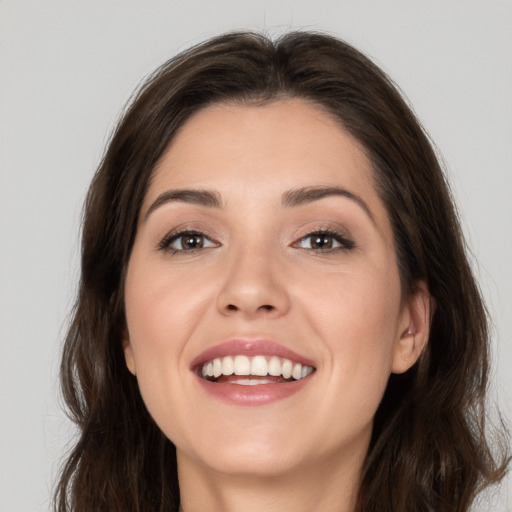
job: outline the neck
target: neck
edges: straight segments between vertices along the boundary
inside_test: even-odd
[[[240,512],[310,512],[314,511],[331,512],[353,512],[360,479],[364,454],[357,454],[344,458],[341,465],[337,456],[334,460],[323,460],[281,475],[272,474],[258,475],[233,475],[218,472],[178,452],[178,467],[181,501],[180,512]]]

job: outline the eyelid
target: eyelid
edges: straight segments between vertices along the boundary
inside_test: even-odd
[[[322,226],[322,225],[307,229],[305,233],[299,236],[295,240],[291,245],[296,248],[303,249],[307,251],[315,252],[319,253],[324,252],[346,251],[354,249],[356,245],[352,237],[344,230],[330,226]],[[319,234],[323,234],[331,236],[336,239],[340,246],[326,249],[312,249],[300,247],[299,244],[308,238]]]
[[[214,247],[219,247],[221,244],[211,235],[203,227],[199,228],[196,226],[188,225],[181,225],[168,232],[165,236],[158,241],[157,246],[157,250],[162,251],[167,251],[175,253],[180,252],[186,253],[191,253],[197,250],[208,249],[212,248],[212,246],[199,248],[198,249],[182,250],[175,249],[170,247],[170,244],[179,238],[186,235],[198,235],[203,237],[212,243]]]

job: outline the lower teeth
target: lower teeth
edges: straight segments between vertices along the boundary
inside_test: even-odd
[[[276,381],[264,380],[251,380],[243,379],[245,380],[240,380],[232,381],[229,383],[234,384],[249,386],[264,384],[276,383],[274,382]]]
[[[227,378],[225,377],[213,378],[215,377],[206,377],[205,380],[216,383],[223,383],[250,386],[268,384],[284,383],[295,382],[296,380],[292,378],[286,379],[282,377],[275,377],[271,379],[262,377],[248,378],[250,377],[239,377],[237,378],[233,375]]]

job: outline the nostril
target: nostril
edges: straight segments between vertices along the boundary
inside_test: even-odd
[[[272,311],[276,308],[274,306],[265,304],[265,305],[260,306],[258,309],[268,311]],[[238,311],[239,309],[240,308],[233,304],[228,304],[226,307],[227,310],[234,311]]]

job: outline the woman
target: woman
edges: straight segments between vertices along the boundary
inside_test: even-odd
[[[467,511],[480,489],[501,479],[507,466],[506,450],[493,454],[485,430],[485,398],[488,370],[488,338],[486,312],[466,258],[463,239],[448,187],[427,135],[385,74],[355,49],[331,36],[294,32],[274,42],[259,34],[238,33],[220,36],[177,56],[159,69],[141,89],[117,127],[87,197],[83,230],[81,287],[62,359],[63,394],[81,435],[66,464],[57,491],[56,510],[95,511],[265,511]]]

